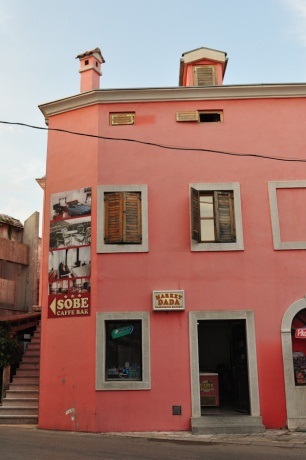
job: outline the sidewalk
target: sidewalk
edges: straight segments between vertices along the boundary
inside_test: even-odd
[[[245,434],[235,434],[201,435],[194,435],[189,432],[149,432],[111,433],[101,433],[101,435],[110,436],[120,436],[146,438],[151,440],[171,442],[183,442],[211,444],[236,444],[245,445],[264,446],[290,448],[302,448],[306,449],[306,432],[291,432],[287,430],[267,430],[263,433]]]
[[[306,432],[291,432],[287,430],[267,430],[263,433],[245,434],[222,434],[200,435],[194,435],[190,432],[186,431],[178,432],[126,432],[122,433],[112,432],[99,433],[73,432],[76,435],[84,435],[89,434],[93,436],[143,438],[153,441],[181,443],[204,444],[218,444],[222,445],[231,444],[278,447],[285,448],[301,448],[306,449]],[[34,431],[49,432],[48,430],[39,429],[36,425],[0,425],[0,428],[7,426],[14,428],[28,429]],[[57,433],[65,433],[63,430]],[[56,431],[50,430],[50,433]]]

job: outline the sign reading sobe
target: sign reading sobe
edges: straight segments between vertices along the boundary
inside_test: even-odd
[[[172,310],[171,311],[185,310],[184,291],[180,290],[181,291],[153,291],[153,310],[166,311]]]
[[[48,318],[55,318],[72,316],[76,317],[89,316],[90,312],[89,293],[80,293],[76,295],[73,294],[69,295],[66,294],[64,295],[49,296]]]

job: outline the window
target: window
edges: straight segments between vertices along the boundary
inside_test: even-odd
[[[120,252],[148,252],[148,222],[147,199],[147,189],[146,185],[131,186],[102,186],[98,187],[98,246],[97,251],[101,253]]]
[[[105,322],[106,333],[105,348],[105,374],[106,380],[121,379],[142,381],[142,342],[141,338],[142,334],[142,326],[140,320],[110,320]]]
[[[199,122],[202,123],[220,123],[222,120],[222,112],[218,111],[202,111],[204,112],[199,112]]]
[[[106,244],[122,243],[123,244],[140,244],[142,239],[141,222],[141,192],[105,192],[104,198],[105,204],[105,223],[104,240]]]
[[[191,242],[192,250],[196,251],[235,250],[239,250],[243,249],[243,241],[241,215],[240,194],[240,188],[238,183],[225,183],[223,184],[193,184],[190,186],[191,208]]]
[[[117,312],[115,313],[97,313],[97,336],[96,389],[101,390],[105,389],[110,390],[117,390],[150,389],[150,364],[149,345],[150,341],[149,336],[149,312]]]
[[[192,188],[191,190],[192,194],[193,231],[192,234],[194,239],[200,242],[202,241],[223,242],[236,242],[234,211],[233,192],[229,191],[202,192]]]
[[[222,123],[223,121],[223,111],[221,110],[213,110],[211,111],[180,111],[176,113],[176,121],[179,122],[188,122],[209,123]]]

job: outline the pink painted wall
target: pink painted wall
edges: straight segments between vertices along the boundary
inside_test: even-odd
[[[254,310],[255,318],[261,414],[267,428],[284,427],[286,422],[285,396],[280,331],[282,316],[290,304],[305,295],[306,257],[304,251],[274,251],[268,195],[268,181],[306,179],[306,164],[284,163],[257,158],[243,158],[203,152],[177,151],[132,143],[93,139],[50,132],[48,148],[46,202],[47,210],[51,193],[91,186],[93,191],[92,234],[91,316],[87,318],[47,319],[47,290],[43,295],[42,352],[39,427],[44,428],[90,431],[190,430],[191,404],[188,312],[198,310]],[[51,117],[49,126],[107,136],[136,139],[164,144],[235,152],[303,158],[305,150],[304,130],[305,102],[301,99],[255,100],[135,103],[94,106]],[[151,341],[151,390],[131,391],[95,391],[95,315],[97,311],[150,311]],[[190,252],[189,184],[193,182],[240,182],[245,251],[223,252]],[[149,252],[136,254],[96,254],[96,185],[122,185],[147,183],[149,210]],[[186,311],[178,313],[152,313],[152,290],[171,290],[184,289],[186,296]],[[224,110],[224,124],[177,123],[174,118],[177,110]],[[111,127],[108,123],[109,112],[131,111],[136,111],[136,125]],[[172,416],[172,405],[182,405],[182,416]],[[64,413],[72,407],[76,412],[76,421]],[[49,216],[45,216],[44,235],[49,233]],[[43,260],[43,278],[47,278],[47,261]],[[48,238],[44,238],[44,253],[48,255]]]

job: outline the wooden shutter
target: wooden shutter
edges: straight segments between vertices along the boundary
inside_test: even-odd
[[[128,125],[135,124],[135,113],[111,113],[110,116],[110,125]]]
[[[235,224],[234,213],[234,205],[233,192],[221,191],[215,191],[214,194],[215,218],[216,230],[216,241],[224,243],[227,242],[235,242],[236,240]]]
[[[141,192],[107,192],[105,195],[105,217],[104,240],[106,244],[118,244],[122,243],[139,244],[142,242],[141,222]]]
[[[123,242],[126,243],[139,244],[142,242],[141,221],[141,192],[123,192],[123,199],[124,200],[123,207]]]
[[[216,85],[216,71],[215,66],[203,65],[202,66],[198,66],[194,67],[194,82],[195,86],[207,86]]]
[[[105,208],[105,218],[104,239],[106,244],[122,243],[123,239],[123,228],[122,217],[123,215],[122,210],[123,206],[122,193],[120,192],[110,192],[104,194]]]
[[[176,121],[179,122],[186,122],[195,121],[199,121],[199,115],[198,111],[178,111],[176,114]]]
[[[201,233],[200,228],[201,230],[200,219],[200,195],[199,191],[193,188],[191,188],[191,231],[192,239],[193,239],[199,242],[201,241]]]

